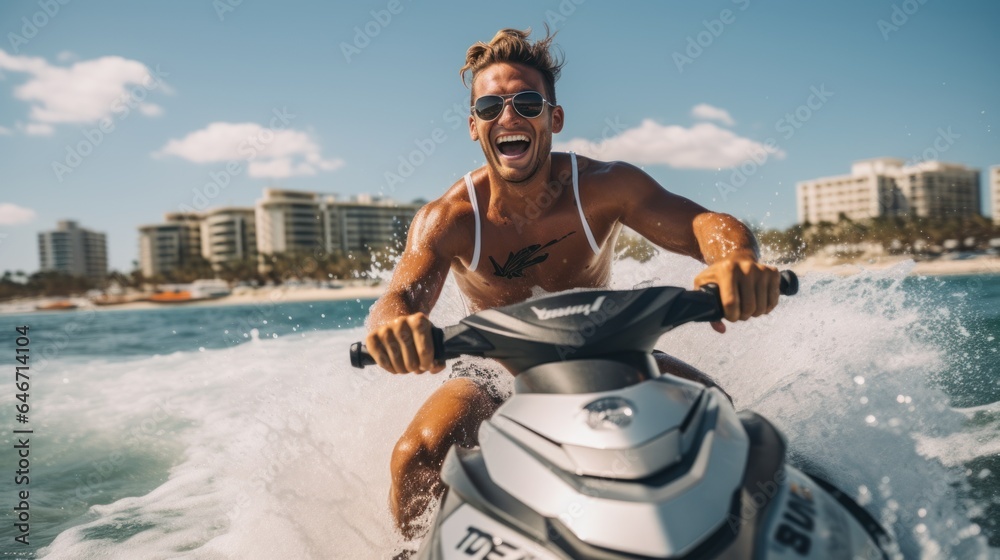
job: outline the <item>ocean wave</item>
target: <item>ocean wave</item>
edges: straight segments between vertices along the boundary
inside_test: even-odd
[[[390,450],[419,406],[448,374],[391,376],[373,369],[357,371],[347,365],[347,346],[364,335],[361,329],[325,331],[304,330],[275,338],[260,337],[237,346],[179,352],[124,361],[74,357],[56,359],[40,400],[45,403],[46,434],[60,434],[62,500],[79,511],[38,555],[47,558],[384,558],[403,545],[390,520],[387,504]],[[898,268],[846,278],[811,274],[803,279],[800,296],[785,299],[772,315],[732,326],[721,336],[706,325],[687,325],[663,337],[660,347],[711,374],[735,399],[737,408],[754,409],[768,417],[789,437],[792,460],[805,469],[820,472],[867,506],[900,540],[905,557],[944,558],[989,557],[982,521],[996,495],[995,472],[986,473],[980,486],[971,485],[964,466],[1000,449],[996,404],[971,410],[954,408],[935,379],[950,362],[948,350],[965,323],[959,305],[948,305],[948,290],[929,297]],[[663,257],[654,264],[620,263],[613,281],[617,289],[644,283],[689,285],[699,266],[690,259]],[[455,322],[465,312],[453,283],[448,284],[431,319],[440,325]],[[86,461],[71,462],[74,453],[85,450]]]

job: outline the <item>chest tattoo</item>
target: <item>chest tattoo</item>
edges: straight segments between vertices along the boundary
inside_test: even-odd
[[[575,233],[575,230],[558,239],[554,239],[545,244],[536,244],[523,248],[516,252],[510,252],[506,262],[501,267],[491,255],[489,258],[494,268],[494,275],[510,279],[523,277],[525,268],[544,262],[548,258],[549,254],[545,253],[538,255],[538,253]]]

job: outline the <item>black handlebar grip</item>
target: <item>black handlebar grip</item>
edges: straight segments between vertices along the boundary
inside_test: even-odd
[[[369,353],[364,343],[360,342],[354,342],[350,348],[350,360],[352,367],[362,369],[365,367],[378,364]],[[443,329],[433,327],[431,332],[434,348],[435,360],[443,360],[444,354]]]
[[[350,360],[352,367],[362,369],[367,366],[372,365],[376,365],[376,362],[368,352],[366,346],[361,342],[354,342],[350,348]]]
[[[799,281],[796,274],[790,270],[785,270],[780,272],[780,283],[779,290],[781,295],[790,296],[797,294],[799,287]]]
[[[796,295],[799,289],[799,281],[797,276],[792,270],[784,270],[779,273],[780,277],[779,291],[781,295],[790,296]],[[720,294],[718,285],[712,283],[701,286],[700,291],[712,295],[718,300]],[[714,317],[704,320],[717,320],[721,319],[721,313],[718,318]]]
[[[434,347],[434,357],[436,361],[445,361],[445,350],[444,333],[443,329],[436,327],[432,327],[431,330],[432,339]]]
[[[351,345],[350,352],[350,361],[352,366],[358,369],[377,364],[362,342],[356,342]],[[779,290],[782,295],[788,296],[795,295],[799,288],[799,282],[795,273],[790,270],[780,271],[780,283]],[[446,356],[444,349],[443,332],[440,328],[432,327],[432,336],[436,360],[445,360]],[[719,295],[718,286],[714,284],[706,284],[699,290],[714,296],[714,301],[718,301]],[[722,316],[720,307],[718,317],[702,318],[706,321],[720,320]]]

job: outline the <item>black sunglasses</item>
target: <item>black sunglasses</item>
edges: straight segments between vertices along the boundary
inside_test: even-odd
[[[511,103],[516,112],[524,118],[536,118],[542,113],[545,103],[555,108],[555,105],[546,100],[541,94],[535,91],[524,91],[515,94],[501,95],[487,95],[479,97],[471,107],[473,113],[480,119],[486,121],[493,121],[501,115],[507,99],[511,99]]]

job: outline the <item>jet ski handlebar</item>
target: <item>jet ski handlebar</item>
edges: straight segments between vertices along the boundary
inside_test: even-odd
[[[717,285],[707,284],[698,290],[688,291],[677,288],[657,288],[661,290],[672,290],[677,292],[675,299],[685,303],[684,310],[671,317],[664,318],[664,331],[687,322],[708,322],[721,320],[725,316]],[[481,344],[488,344],[472,332],[469,326],[460,324],[443,328],[433,327],[432,334],[435,350],[435,358],[442,361],[459,357],[463,355],[483,355]],[[350,359],[352,367],[361,368],[376,364],[363,342],[354,342],[350,348]],[[780,283],[779,290],[781,295],[790,296],[798,292],[799,284],[797,276],[790,270],[780,271]],[[588,313],[587,306],[580,305],[555,309],[563,314],[575,314],[578,309],[584,314]],[[541,305],[545,302],[563,297],[563,293],[532,301],[531,304]],[[625,295],[636,294],[654,289],[653,287],[616,293]],[[595,301],[594,306],[600,305]]]

